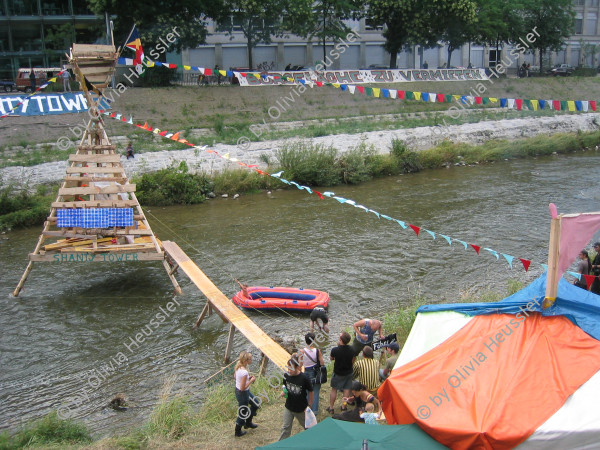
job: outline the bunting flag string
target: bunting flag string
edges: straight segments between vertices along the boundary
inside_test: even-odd
[[[31,93],[24,98],[13,107],[9,111],[9,112],[3,115],[0,115],[0,119],[7,117],[15,110],[31,97],[42,91],[50,84],[56,82],[59,77],[66,71],[62,70],[55,76],[48,80],[44,83],[38,87]]]
[[[187,71],[195,71],[207,76],[213,75],[217,72],[224,77],[245,77],[252,76],[256,78],[283,80],[294,85],[307,85],[312,88],[326,86],[335,88],[353,94],[358,93],[376,98],[390,99],[411,100],[426,102],[449,103],[455,100],[469,106],[476,106],[497,105],[501,108],[514,109],[522,111],[524,106],[531,111],[546,110],[580,112],[597,111],[597,102],[593,100],[569,100],[565,101],[557,100],[484,97],[480,96],[447,94],[428,92],[408,91],[384,88],[376,88],[357,85],[332,83],[284,77],[263,72],[242,72],[227,70],[217,70],[196,66],[171,64],[155,61],[145,58],[147,67],[160,66],[172,69],[182,68]],[[119,64],[134,65],[135,60],[128,58],[119,58]]]
[[[453,242],[462,244],[466,251],[470,246],[479,256],[481,246],[432,231],[403,221],[389,216],[359,204],[353,200],[338,196],[333,192],[327,191],[322,193],[307,186],[304,186],[294,181],[289,181],[282,177],[283,171],[271,174],[260,170],[257,165],[251,165],[232,157],[227,153],[223,155],[213,149],[209,149],[207,145],[200,147],[179,136],[179,132],[173,133],[168,131],[153,127],[146,122],[142,125],[138,123],[134,124],[131,115],[128,120],[126,115],[114,112],[100,111],[103,114],[116,120],[126,123],[134,125],[140,129],[186,145],[195,149],[205,151],[218,157],[229,161],[234,162],[243,167],[253,170],[262,175],[269,176],[277,179],[283,183],[295,187],[300,190],[304,190],[309,194],[315,194],[321,199],[328,197],[333,199],[342,204],[346,204],[363,210],[367,213],[373,213],[377,218],[395,222],[405,230],[409,228],[414,231],[418,238],[421,231],[424,231],[435,240],[438,234],[445,239],[451,247]],[[499,260],[499,253],[503,256],[512,270],[513,264],[514,256],[499,252],[490,248],[483,248]],[[526,272],[529,270],[532,261],[528,259],[518,258]],[[547,264],[539,264],[543,269],[547,271]]]

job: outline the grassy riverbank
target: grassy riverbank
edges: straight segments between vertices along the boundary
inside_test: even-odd
[[[280,433],[284,400],[279,396],[280,390],[276,383],[265,376],[258,379],[252,388],[253,393],[262,395],[263,403],[255,422],[260,426],[255,430],[249,430],[247,435],[240,438],[234,437],[234,421],[237,405],[231,386],[231,374],[227,373],[208,388],[206,397],[198,409],[192,404],[185,392],[172,393],[174,379],[167,379],[154,409],[146,423],[124,435],[115,436],[93,441],[89,432],[82,424],[69,420],[60,420],[54,412],[39,421],[28,425],[11,436],[7,433],[0,434],[0,450],[9,450],[28,447],[37,448],[102,450],[115,449],[181,449],[196,448],[216,450],[251,449],[277,441]],[[404,344],[414,321],[417,308],[429,302],[426,298],[415,298],[410,305],[398,305],[397,309],[384,313],[383,322],[386,333],[396,332],[400,346]],[[330,416],[324,411],[328,403],[330,388],[328,383],[321,389],[319,422]],[[485,301],[498,301],[501,297],[497,293],[487,292],[475,298],[460,298],[460,302]],[[507,290],[508,296],[522,288],[520,283],[509,280]],[[295,422],[291,433],[295,434],[303,430]],[[335,406],[339,412],[340,400],[339,395]],[[331,377],[331,363],[328,369]]]
[[[445,118],[448,124],[452,124],[556,114],[555,111],[498,110],[489,105],[469,108],[457,119],[450,119],[443,114],[451,104],[377,98],[346,93],[332,87],[309,88],[288,107],[280,108],[276,102],[289,94],[291,87],[282,86],[243,88],[236,86],[211,86],[204,87],[131,88],[115,99],[112,105],[114,110],[140,123],[148,122],[152,126],[179,132],[192,142],[200,144],[226,143],[234,144],[241,135],[256,139],[249,129],[250,125],[261,124],[264,118],[269,127],[260,137],[261,140],[295,137],[306,138],[333,134],[438,125]],[[556,78],[531,78],[527,79],[507,78],[490,82],[426,82],[406,83],[380,87],[449,94],[467,95],[480,83],[486,88],[482,96],[497,97],[569,100],[574,99],[594,100],[600,92],[600,77],[560,77]],[[47,148],[32,149],[35,144],[54,143],[62,135],[77,141],[70,129],[87,122],[87,114],[66,114],[54,116],[12,117],[0,121],[0,133],[3,137],[0,152],[1,159],[16,162],[65,159],[61,152]],[[181,144],[173,143],[112,119],[105,120],[109,136],[124,136],[135,141],[135,147],[139,152],[183,148]],[[269,108],[275,106],[280,109],[279,113],[270,112],[278,118],[269,118]],[[27,155],[33,151],[40,154],[34,157]]]
[[[600,131],[595,132],[560,134],[515,140],[494,140],[478,146],[461,143],[444,142],[433,148],[417,152],[410,151],[399,141],[393,141],[388,154],[380,154],[363,145],[343,154],[333,147],[326,147],[299,142],[283,148],[277,153],[278,164],[267,168],[271,174],[284,170],[286,179],[314,187],[327,187],[343,184],[359,184],[375,178],[448,166],[488,163],[511,158],[522,158],[580,151],[597,151],[600,146]],[[202,203],[211,192],[217,195],[224,194],[247,193],[290,187],[275,179],[247,170],[239,169],[212,175],[190,173],[186,164],[182,163],[155,173],[145,174],[131,181],[137,184],[137,195],[143,206]],[[56,198],[56,186],[50,187],[39,186],[35,194],[28,193],[26,184],[22,186],[10,185],[0,189],[0,231],[20,227],[39,225],[46,219],[50,203]]]

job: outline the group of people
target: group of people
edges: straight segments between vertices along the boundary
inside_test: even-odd
[[[362,319],[353,324],[355,335],[353,343],[349,333],[344,331],[339,334],[337,344],[330,352],[330,359],[334,362],[333,373],[330,382],[331,388],[327,410],[336,419],[377,425],[382,413],[381,405],[377,397],[377,390],[381,383],[391,372],[398,357],[399,347],[395,341],[384,345],[388,358],[381,369],[379,361],[373,358],[374,352],[372,346],[376,334],[383,338],[382,324],[380,320]],[[311,313],[310,331],[304,337],[306,346],[299,351],[293,349],[291,358],[288,362],[287,372],[282,376],[281,395],[285,400],[283,423],[279,440],[287,439],[291,434],[294,417],[304,429],[308,408],[318,415],[320,390],[324,382],[322,373],[325,363],[323,352],[316,344],[320,341],[314,331],[316,327],[318,332],[329,333],[329,320],[326,309],[317,306]],[[235,436],[242,436],[247,433],[241,428],[257,428],[252,420],[256,413],[261,401],[256,401],[249,388],[257,378],[249,375],[247,368],[251,361],[251,355],[243,351],[235,369],[236,388],[235,393],[238,404],[238,416],[236,420]],[[335,414],[335,404],[339,391],[343,392],[340,414]],[[240,414],[243,409],[246,413]]]
[[[579,260],[577,264],[577,271],[581,276],[574,284],[579,287],[587,290],[588,288],[587,282],[584,275],[589,275],[600,276],[600,242],[597,242],[592,245],[596,254],[592,262],[590,259],[588,251],[584,249],[579,254]],[[589,288],[589,290],[594,293],[600,295],[600,280],[596,277]]]

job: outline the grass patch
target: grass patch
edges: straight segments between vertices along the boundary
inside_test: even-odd
[[[37,447],[56,446],[60,448],[66,445],[85,444],[90,443],[92,439],[88,429],[83,425],[70,420],[61,420],[56,412],[52,412],[43,418],[24,428],[11,437],[6,433],[0,434],[0,448],[8,450],[29,447]]]
[[[9,185],[0,190],[0,231],[26,227],[37,225],[44,222],[48,215],[50,210],[50,204],[56,197],[57,187],[51,188],[47,186],[38,186],[36,193],[31,193],[24,188],[16,185]]]

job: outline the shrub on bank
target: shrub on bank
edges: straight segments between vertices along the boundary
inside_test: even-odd
[[[25,190],[14,185],[10,185],[0,190],[0,232],[14,228],[33,226],[44,222],[49,213],[51,202],[56,198],[52,194],[48,194],[49,187],[45,186],[40,186],[35,194],[31,194]]]
[[[69,419],[65,420],[59,418],[57,412],[52,412],[43,418],[35,422],[19,431],[12,437],[6,433],[0,434],[0,448],[5,449],[16,449],[26,447],[53,445],[59,446],[81,444],[86,444],[92,441],[91,435],[86,427]]]
[[[212,189],[212,183],[205,175],[193,174],[188,172],[188,167],[186,163],[182,161],[179,166],[161,170],[156,172],[145,174],[133,181],[136,183],[136,195],[142,205],[161,206],[183,204],[194,204],[203,202],[208,194]]]

